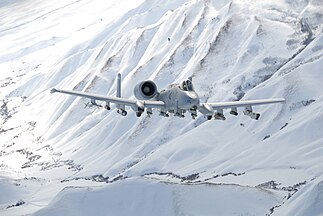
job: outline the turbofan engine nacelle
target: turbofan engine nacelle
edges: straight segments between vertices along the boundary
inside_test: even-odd
[[[137,99],[142,100],[147,100],[151,99],[157,95],[158,93],[156,84],[152,81],[148,80],[149,81],[144,81],[136,85],[134,89],[134,94]]]

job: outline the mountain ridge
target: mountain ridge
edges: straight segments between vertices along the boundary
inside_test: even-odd
[[[58,5],[46,1],[28,8],[20,2],[2,6],[0,16],[6,18],[8,28],[1,29],[0,36],[5,43],[1,43],[0,68],[3,73],[0,81],[1,109],[1,121],[0,188],[9,191],[1,196],[0,211],[5,215],[33,214],[38,215],[86,215],[98,208],[101,215],[112,207],[111,214],[120,215],[145,211],[145,215],[155,215],[158,208],[161,215],[215,215],[233,215],[237,213],[259,215],[321,215],[323,210],[317,203],[321,202],[322,178],[322,102],[322,58],[323,54],[322,21],[322,3],[318,1],[203,1],[199,0],[189,1],[133,1],[127,7],[116,1],[110,3],[81,0]],[[115,77],[119,71],[123,77],[123,97],[133,97],[133,87],[142,80],[152,79],[160,90],[191,75],[202,102],[258,99],[282,97],[286,98],[286,104],[255,107],[262,115],[258,122],[240,114],[237,118],[229,115],[226,121],[208,121],[200,114],[196,120],[160,117],[156,110],[150,119],[146,115],[139,119],[130,111],[127,117],[118,116],[114,110],[108,111],[87,106],[88,100],[69,96],[50,94],[49,90],[54,87],[111,95],[115,94],[116,88]],[[248,202],[253,203],[259,196],[264,198],[253,210]],[[108,204],[108,200],[130,207],[123,209]],[[97,192],[105,202],[95,198]],[[12,8],[21,8],[19,12],[13,12]],[[109,191],[113,192],[115,200],[109,195]],[[79,195],[88,201],[79,201]],[[201,200],[194,198],[198,193]],[[212,192],[206,192],[212,186]],[[161,206],[168,212],[163,212]]]

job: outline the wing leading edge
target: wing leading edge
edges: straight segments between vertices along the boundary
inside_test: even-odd
[[[238,101],[221,102],[213,103],[204,103],[210,106],[214,109],[224,109],[238,107],[252,106],[256,105],[260,105],[276,103],[285,103],[285,99],[281,98],[276,98],[278,99],[266,99],[256,100]]]
[[[198,108],[199,111],[205,115],[206,115],[209,120],[211,119],[214,114],[214,119],[224,120],[226,119],[224,115],[223,114],[223,109],[231,109],[230,114],[234,115],[238,115],[237,108],[240,107],[245,107],[243,113],[253,119],[259,120],[260,114],[258,113],[254,113],[252,109],[252,105],[253,106],[278,103],[285,103],[285,99],[281,98],[276,98],[278,99],[263,99],[259,100],[237,101],[221,102],[213,103],[202,103]]]
[[[83,92],[67,90],[57,89],[53,88],[50,93],[54,93],[57,92],[71,95],[76,96],[78,96],[86,98],[90,98],[90,99],[102,101],[110,103],[110,102],[122,106],[138,107],[138,104],[140,104],[147,108],[163,108],[165,107],[165,103],[161,101],[133,100],[119,97],[115,97],[105,96],[97,94]]]

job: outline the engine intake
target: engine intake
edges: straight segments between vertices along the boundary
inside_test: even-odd
[[[134,89],[134,94],[137,99],[142,100],[147,100],[151,99],[157,95],[157,93],[158,93],[156,84],[152,81],[148,80],[149,81],[144,81],[136,85]]]

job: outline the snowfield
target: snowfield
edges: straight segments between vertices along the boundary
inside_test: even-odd
[[[69,188],[65,191],[61,192],[46,209],[39,211],[36,215],[90,215],[94,212],[98,215],[107,215],[107,211],[114,215],[133,215],[135,211],[135,215],[210,215],[210,213],[217,215],[234,215],[238,213],[244,215],[264,215],[268,209],[282,198],[282,195],[266,191],[259,188],[249,188],[236,185],[210,185],[212,184],[200,185],[169,184],[151,181],[136,179],[126,180],[111,184],[103,188]],[[144,199],[139,198],[144,196]]]
[[[323,11],[323,2],[318,0],[241,1],[237,0],[154,0],[112,1],[68,0],[63,1],[35,0],[5,0],[0,3],[0,202],[0,215],[198,215],[271,215],[314,216],[323,215]],[[110,111],[89,106],[89,100],[50,92],[53,87],[115,96],[116,90],[116,73],[122,73],[122,92],[124,97],[133,98],[133,88],[139,81],[150,79],[156,83],[159,91],[192,75],[195,89],[203,102],[275,98],[286,98],[286,104],[265,105],[253,108],[262,115],[257,122],[239,112],[237,118],[226,113],[227,121],[208,121],[200,114],[197,119],[159,116],[156,109],[150,119],[145,115],[138,119],[130,108],[127,117],[118,116],[115,109]]]

